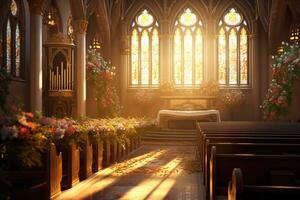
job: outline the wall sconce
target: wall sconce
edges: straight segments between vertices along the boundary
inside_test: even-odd
[[[283,45],[279,45],[281,46],[278,46],[277,51],[278,54],[282,54],[284,50],[283,47]]]
[[[290,42],[296,44],[300,43],[299,42],[300,28],[300,26],[296,24],[291,26],[290,35]]]
[[[55,19],[54,13],[51,8],[46,14],[45,16],[44,23],[50,26],[54,26],[56,24]]]
[[[101,47],[101,45],[98,39],[94,38],[90,46],[89,45],[90,49],[94,49],[99,50]]]

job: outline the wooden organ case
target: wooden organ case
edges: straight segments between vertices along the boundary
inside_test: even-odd
[[[47,42],[44,46],[46,49],[46,67],[43,71],[44,80],[44,111],[47,116],[54,116],[59,117],[68,116],[72,116],[75,109],[75,95],[74,84],[75,80],[74,55],[74,50],[75,46],[70,38],[60,33],[50,36]]]

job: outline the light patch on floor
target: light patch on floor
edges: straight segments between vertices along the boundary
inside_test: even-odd
[[[199,193],[199,167],[198,163],[195,159],[195,146],[169,146],[145,145],[127,156],[124,160],[96,173],[88,179],[78,184],[74,187],[63,192],[57,199],[67,199],[110,200],[116,199],[127,200],[187,200],[191,200],[202,199]]]

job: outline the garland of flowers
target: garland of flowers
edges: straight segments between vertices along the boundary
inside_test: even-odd
[[[264,101],[262,105],[260,106],[263,112],[263,118],[266,120],[277,120],[284,116],[288,115],[288,108],[291,103],[292,99],[293,91],[293,86],[296,79],[299,79],[300,75],[300,49],[298,44],[292,44],[292,45],[283,42],[283,53],[272,57],[272,79]]]
[[[245,100],[245,94],[239,89],[224,89],[219,92],[219,98],[227,107],[232,108],[235,106],[241,105]]]
[[[23,112],[19,109],[14,115],[0,115],[0,169],[3,168],[8,169],[25,167],[42,166],[42,155],[49,147],[51,143],[53,143],[60,148],[74,143],[79,145],[84,143],[88,137],[94,142],[102,140],[107,140],[116,141],[121,144],[124,148],[126,143],[131,137],[141,133],[140,130],[147,129],[155,126],[155,120],[147,118],[128,118],[128,119],[119,117],[103,119],[90,119],[88,118],[75,120],[68,118],[61,119],[55,118],[44,117],[30,113]]]
[[[94,88],[94,96],[98,106],[99,112],[105,116],[115,116],[119,113],[121,108],[119,99],[115,85],[115,80],[114,82],[115,74],[115,67],[108,62],[104,60],[104,59],[98,51],[94,50],[88,50],[87,57],[87,80],[93,84]]]

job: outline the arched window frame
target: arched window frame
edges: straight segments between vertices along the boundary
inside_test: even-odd
[[[7,65],[8,55],[7,51],[8,47],[7,40],[7,29],[8,23],[10,24],[11,32],[10,59],[11,64],[10,71],[7,72],[10,73],[13,78],[20,79],[24,79],[24,73],[25,73],[23,61],[24,60],[23,55],[24,48],[23,45],[24,44],[23,39],[24,32],[23,29],[23,10],[20,1],[16,0],[14,0],[15,4],[16,2],[17,7],[17,11],[15,15],[11,12],[10,7],[12,3],[14,1],[12,0],[7,4],[7,11],[8,11],[5,17],[4,16],[4,21],[2,31],[3,29],[2,40],[3,48],[2,53],[3,61],[2,59],[3,66],[7,69]],[[16,49],[17,51],[16,45],[20,45],[19,50],[19,57],[17,54]],[[19,33],[19,38],[18,40],[16,33],[18,29]],[[19,61],[16,61],[18,57]],[[16,66],[19,65],[19,67]]]
[[[204,41],[205,43],[204,34],[205,33],[203,20],[196,10],[189,6],[187,6],[183,9],[182,9],[176,17],[176,19],[173,25],[173,29],[172,34],[173,34],[172,45],[172,69],[171,73],[172,79],[176,87],[200,87],[201,84],[204,80],[205,69],[204,64],[205,54]],[[184,39],[186,31],[190,31],[192,35],[192,83],[190,84],[185,84],[184,81],[184,70],[185,66],[182,63],[184,63]],[[181,39],[181,78],[180,83],[176,83],[175,72],[176,57],[175,52],[175,35],[177,30],[180,30]],[[201,64],[202,66],[200,70],[202,71],[200,77],[200,83],[196,83],[196,79],[195,66],[196,61],[195,40],[197,34],[197,30],[201,31],[202,42],[201,40],[202,46],[201,44],[202,57]],[[185,13],[185,12],[188,9],[193,13],[196,15],[196,22],[191,26],[186,26],[180,23],[180,16]]]
[[[143,7],[143,8],[139,10],[135,16],[131,21],[129,30],[130,40],[130,60],[129,79],[129,83],[130,87],[158,87],[160,83],[160,41],[159,36],[160,32],[159,28],[159,24],[155,16],[148,7]],[[148,83],[143,83],[142,76],[141,67],[142,69],[142,53],[141,46],[142,34],[146,31],[148,34],[149,43],[148,46],[148,60],[149,64],[148,68],[149,72],[148,77]],[[133,58],[132,51],[133,53],[132,46],[132,40],[133,34],[135,30],[137,31],[138,45],[138,69],[137,82],[133,83],[133,77],[132,79],[133,74],[132,69],[133,71],[132,56]],[[157,31],[158,53],[157,51],[158,56],[157,61],[158,67],[157,71],[158,75],[157,76],[159,77],[156,77],[157,81],[153,81],[155,80],[153,76],[153,53],[152,49],[153,37],[153,33],[155,29]],[[153,17],[153,21],[150,25],[146,26],[142,26],[138,24],[138,18],[145,10]]]
[[[235,6],[229,6],[225,11],[221,16],[221,17],[218,22],[217,29],[217,49],[216,53],[217,57],[217,79],[219,83],[220,86],[225,87],[250,87],[250,70],[249,57],[250,59],[249,52],[250,47],[249,44],[249,21],[245,15],[240,9]],[[236,34],[237,38],[237,59],[236,63],[237,69],[237,82],[235,83],[230,83],[229,78],[230,80],[229,69],[229,36],[232,30],[234,30]],[[219,74],[219,65],[220,61],[219,58],[220,54],[219,49],[219,42],[220,32],[222,28],[225,32],[226,48],[226,54],[225,69],[226,67],[225,83],[220,83]],[[240,41],[241,31],[244,29],[246,32],[247,40],[247,54],[246,52],[247,60],[247,81],[243,83],[241,80],[241,61],[240,56],[241,52],[240,47]],[[240,23],[236,25],[228,25],[224,20],[224,16],[228,13],[229,13],[231,9],[235,9],[235,10],[242,18]]]

